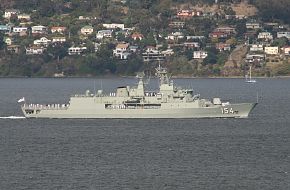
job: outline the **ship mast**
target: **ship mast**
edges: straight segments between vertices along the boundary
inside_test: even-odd
[[[166,68],[162,68],[160,65],[160,62],[158,68],[156,68],[156,76],[159,77],[160,82],[159,86],[163,85],[164,84],[168,84],[168,85],[170,84],[168,75],[167,74],[167,70]]]

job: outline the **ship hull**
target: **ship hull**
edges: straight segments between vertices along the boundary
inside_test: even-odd
[[[258,103],[241,103],[239,104],[231,104],[223,106],[221,105],[217,105],[210,107],[192,107],[172,108],[168,105],[166,106],[162,106],[158,109],[141,109],[143,108],[135,109],[105,109],[104,104],[100,105],[90,106],[90,105],[79,107],[69,107],[66,109],[43,109],[33,108],[33,109],[23,106],[22,110],[26,118],[77,118],[82,119],[105,118],[111,119],[114,118],[178,118],[247,118],[252,110]]]

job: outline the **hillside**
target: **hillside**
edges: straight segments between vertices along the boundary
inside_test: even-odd
[[[200,76],[242,76],[249,65],[253,66],[254,74],[261,76],[286,75],[290,73],[288,69],[280,73],[280,68],[288,68],[288,50],[290,35],[290,28],[288,24],[290,16],[290,2],[283,0],[254,0],[250,1],[234,0],[221,0],[216,2],[212,0],[185,0],[181,2],[176,0],[164,0],[160,1],[148,0],[144,1],[138,0],[88,0],[84,1],[54,0],[43,1],[39,0],[0,0],[2,17],[0,21],[0,76],[59,76],[59,74],[66,76],[124,75],[133,75],[138,71],[145,69],[151,69],[160,62],[167,65],[175,75]],[[281,11],[281,6],[285,7]]]

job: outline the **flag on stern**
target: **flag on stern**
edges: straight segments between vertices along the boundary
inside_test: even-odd
[[[23,97],[19,99],[18,102],[18,103],[25,102],[25,98]]]

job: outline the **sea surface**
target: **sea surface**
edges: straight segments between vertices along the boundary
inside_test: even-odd
[[[239,102],[260,102],[248,119],[82,119],[24,119],[17,100],[25,96],[27,102],[40,103],[68,103],[70,95],[84,93],[88,88],[92,91],[102,89],[106,92],[112,91],[119,86],[137,84],[134,78],[112,78],[108,79],[88,78],[0,78],[0,190],[45,189],[93,190],[98,189],[105,190],[156,189],[160,190],[193,189],[230,190],[242,189],[257,190],[290,189],[290,79],[257,79],[257,83],[253,84],[245,83],[243,79],[175,79],[177,84],[186,88],[192,88],[203,97],[212,98],[221,96],[224,101]],[[156,79],[152,79],[148,84],[148,89],[155,90],[158,83]]]

